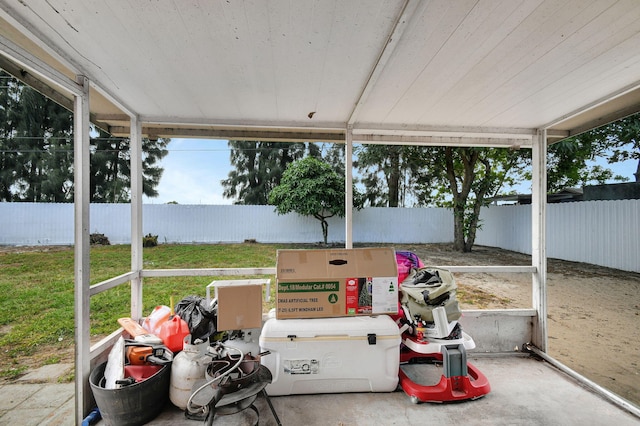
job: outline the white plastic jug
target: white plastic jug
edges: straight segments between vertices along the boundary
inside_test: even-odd
[[[168,320],[171,314],[171,308],[165,305],[157,305],[153,310],[149,316],[144,319],[142,326],[150,333],[157,335],[159,335],[160,327],[162,323]]]
[[[209,340],[196,344],[191,344],[191,335],[187,335],[184,339],[184,347],[182,351],[176,355],[172,363],[169,393],[170,401],[177,407],[183,410],[187,408],[187,403],[191,395],[193,385],[199,380],[204,379],[206,369],[212,358],[206,354],[209,346]]]

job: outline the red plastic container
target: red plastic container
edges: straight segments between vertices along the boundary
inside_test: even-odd
[[[175,315],[161,324],[158,336],[162,339],[165,346],[175,354],[183,349],[184,339],[190,332],[188,324],[177,315]]]
[[[126,365],[124,368],[124,377],[133,377],[138,383],[143,381],[157,373],[163,367],[160,365]]]

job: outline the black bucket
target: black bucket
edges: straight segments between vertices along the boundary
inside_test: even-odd
[[[130,426],[145,424],[159,415],[167,403],[169,395],[170,373],[170,364],[163,365],[158,372],[143,381],[116,389],[105,389],[103,385],[106,362],[96,367],[91,373],[89,379],[93,394],[102,417],[107,425]]]

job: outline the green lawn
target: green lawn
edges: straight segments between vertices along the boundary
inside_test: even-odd
[[[74,253],[71,247],[37,248],[0,250],[0,352],[0,378],[13,379],[30,368],[61,362],[73,362],[74,334]],[[275,267],[277,250],[283,248],[319,248],[314,245],[292,244],[245,244],[177,245],[168,244],[144,249],[144,269]],[[119,326],[116,319],[130,316],[130,287],[128,283],[91,297],[90,324],[91,337],[94,342],[116,330]],[[190,295],[205,296],[207,286],[215,277],[175,277],[171,278],[148,278],[144,280],[143,295],[143,314],[148,315],[157,304],[169,305],[172,295],[175,303]],[[96,246],[91,247],[90,266],[91,285],[130,271],[130,246],[126,245]],[[458,299],[482,307],[484,303],[496,297],[476,289],[459,284]],[[264,306],[265,313],[275,304],[275,277],[272,276],[272,301]],[[260,277],[218,277],[214,279],[264,278]]]
[[[72,248],[65,247],[48,250],[33,250],[0,252],[0,348],[3,358],[0,362],[0,375],[6,377],[19,376],[26,368],[22,360],[43,352],[51,353],[41,363],[58,363],[63,353],[68,354],[74,342],[74,254]],[[144,249],[144,269],[228,267],[275,267],[277,249],[299,247],[294,245],[246,244],[225,244],[221,245],[163,245]],[[130,285],[125,284],[91,297],[91,339],[97,339],[110,333],[119,327],[117,318],[130,316]],[[205,286],[215,278],[209,277],[175,277],[171,278],[147,278],[144,282],[144,315],[148,314],[158,304],[169,305],[171,295],[176,303],[184,297],[190,295],[206,296]],[[90,267],[91,285],[127,272],[130,268],[130,246],[126,245],[96,246],[91,248]]]

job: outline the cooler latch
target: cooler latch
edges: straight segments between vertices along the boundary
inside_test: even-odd
[[[370,333],[372,334],[367,334],[368,344],[371,345],[375,345],[377,340],[376,334],[374,333]]]

